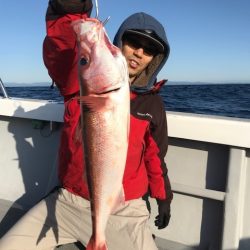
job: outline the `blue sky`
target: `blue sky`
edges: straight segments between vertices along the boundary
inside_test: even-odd
[[[112,16],[106,26],[107,32],[112,40],[122,21],[129,15],[133,13],[143,11],[154,16],[164,25],[171,48],[170,57],[158,78],[165,78],[171,81],[231,82],[250,82],[250,0],[139,0],[113,1],[99,0],[99,18],[103,20],[108,16]],[[48,0],[28,0],[22,1],[18,0],[6,1],[1,0],[0,5],[1,12],[0,19],[1,44],[0,49],[0,76],[4,82],[19,83],[51,82],[42,59],[42,43],[46,34],[45,25],[45,13],[47,8]],[[91,14],[95,16],[95,8]]]

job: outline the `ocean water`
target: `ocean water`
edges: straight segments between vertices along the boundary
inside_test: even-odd
[[[200,85],[166,85],[161,89],[160,94],[163,98],[166,111],[172,111],[202,114],[214,115],[231,117],[244,118],[250,119],[250,84],[202,84]],[[10,97],[14,97],[34,99],[40,99],[63,102],[63,98],[61,97],[57,88],[52,89],[48,86],[46,87],[7,87],[7,92]]]
[[[250,119],[250,84],[208,84],[206,85],[174,85],[164,86],[161,92],[165,105],[166,110],[173,111],[193,113],[200,114],[205,114],[222,116],[242,118],[246,118]]]

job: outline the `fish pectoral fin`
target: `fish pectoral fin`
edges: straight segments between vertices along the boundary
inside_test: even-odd
[[[113,104],[108,97],[92,96],[81,96],[79,97],[80,103],[81,103],[87,107],[89,111],[94,111],[92,112],[107,110],[107,109],[111,109],[113,108]]]

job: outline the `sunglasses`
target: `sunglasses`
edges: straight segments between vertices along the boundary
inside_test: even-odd
[[[158,51],[154,44],[150,43],[147,39],[142,39],[138,37],[133,36],[129,35],[131,36],[127,36],[123,39],[123,43],[125,43],[129,46],[134,49],[138,49],[141,48],[143,49],[143,53],[148,56],[154,56],[159,53],[158,52]]]

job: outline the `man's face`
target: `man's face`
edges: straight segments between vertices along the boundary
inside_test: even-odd
[[[130,82],[132,83],[135,78],[145,69],[152,60],[156,52],[154,49],[154,45],[150,44],[148,40],[147,39],[143,39],[135,36],[128,36],[130,37],[126,37],[123,41],[122,52],[126,59],[128,67]]]

